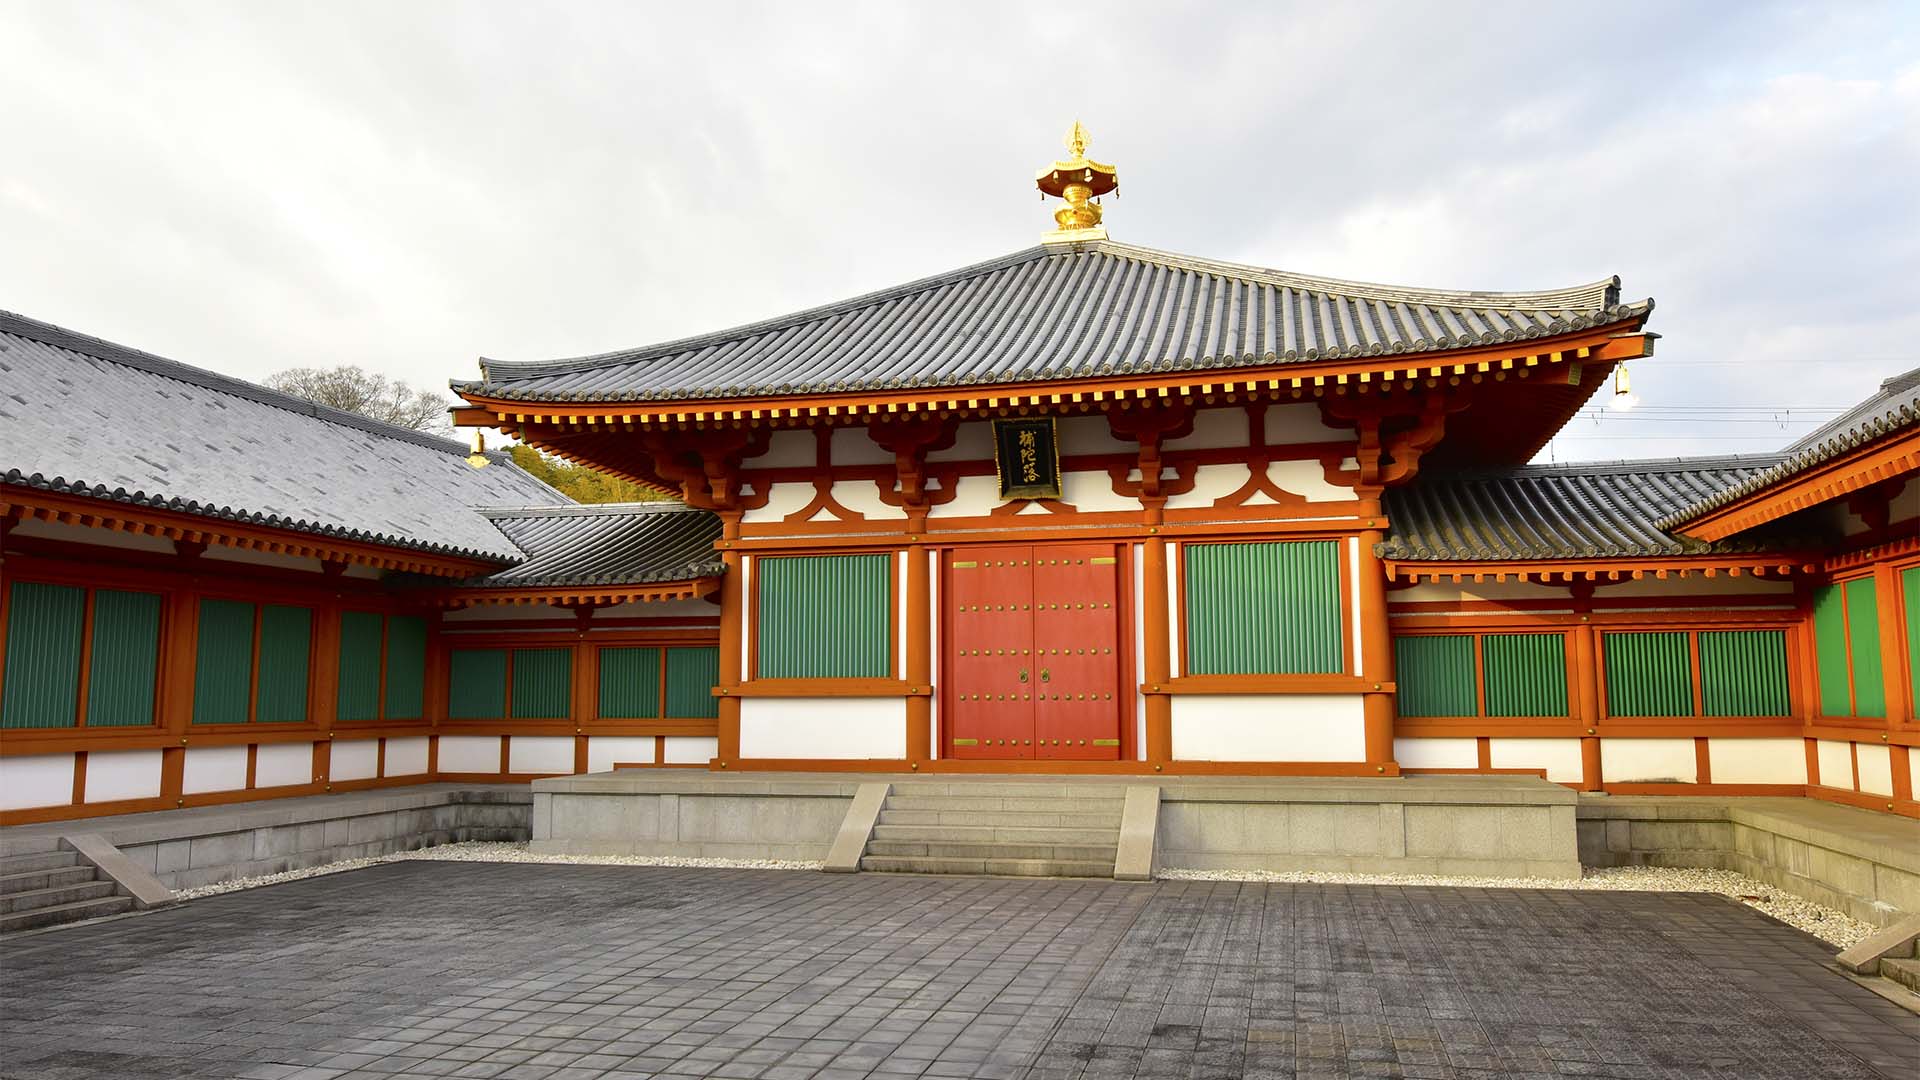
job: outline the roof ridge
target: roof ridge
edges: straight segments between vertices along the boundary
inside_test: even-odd
[[[1593,282],[1547,290],[1501,291],[1495,290],[1457,290],[1367,282],[1323,276],[1171,252],[1109,240],[1088,242],[1085,247],[1188,270],[1260,278],[1263,283],[1317,290],[1340,296],[1363,296],[1372,299],[1446,304],[1465,307],[1490,306],[1527,310],[1557,310],[1571,305],[1562,301],[1576,296],[1608,308],[1619,306],[1620,276],[1614,275]],[[1537,307],[1519,301],[1538,301]]]
[[[1422,475],[1436,479],[1457,478],[1469,479],[1544,476],[1608,475],[1635,472],[1674,472],[1707,469],[1767,469],[1777,464],[1786,456],[1780,453],[1736,454],[1684,457],[1604,460],[1600,461],[1526,464],[1514,466],[1464,468],[1454,470],[1424,469]]]
[[[601,364],[640,361],[667,354],[683,352],[712,342],[735,340],[778,329],[802,325],[947,285],[1062,252],[1042,246],[1035,246],[978,263],[836,301],[727,328],[642,346],[568,358],[539,361],[503,361],[480,357],[481,380],[451,380],[450,387],[457,388],[493,382],[499,374],[530,377],[590,369]]]
[[[0,333],[9,333],[55,347],[221,393],[241,397],[271,407],[452,454],[467,455],[470,448],[456,440],[423,432],[320,404],[255,383],[177,361],[0,308]]]

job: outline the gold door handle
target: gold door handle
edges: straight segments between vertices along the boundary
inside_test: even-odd
[[[1024,684],[1029,681],[1028,669],[1024,668],[1020,668],[1019,677],[1019,681]]]
[[[1050,671],[1046,668],[1042,668],[1040,674],[1040,681],[1044,683],[1046,682],[1050,682]]]

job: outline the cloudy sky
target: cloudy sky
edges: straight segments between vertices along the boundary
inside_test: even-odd
[[[1644,407],[1626,419],[1579,420],[1550,450],[1560,460],[1770,450],[1920,357],[1920,5],[1828,3],[1017,5],[951,4],[100,3],[0,2],[0,307],[253,380],[290,366],[355,363],[428,386],[475,375],[474,360],[566,357],[702,332],[885,286],[1031,246],[1051,223],[1030,182],[1077,116],[1124,180],[1106,220],[1115,239],[1191,254],[1363,280],[1476,289],[1550,288],[1620,274],[1630,297],[1655,296],[1659,354],[1632,371]]]

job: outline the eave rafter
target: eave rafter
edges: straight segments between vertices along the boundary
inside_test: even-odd
[[[1705,578],[1750,576],[1759,579],[1783,580],[1820,571],[1819,560],[1788,553],[1748,553],[1722,555],[1482,561],[1447,561],[1381,560],[1390,582],[1472,583],[1507,582],[1557,584],[1699,577]]]
[[[163,538],[191,547],[217,546],[318,560],[331,570],[354,564],[385,570],[453,578],[470,577],[497,569],[503,563],[448,556],[322,536],[297,530],[285,530],[112,501],[8,486],[0,495],[0,518],[9,521],[36,520]]]
[[[433,602],[447,608],[504,605],[551,605],[588,608],[631,602],[657,602],[698,599],[717,593],[720,587],[719,577],[704,577],[683,581],[630,585],[582,585],[538,588],[494,587],[462,588],[435,590],[430,594]]]

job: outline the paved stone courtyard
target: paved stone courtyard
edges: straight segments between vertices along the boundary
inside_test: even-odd
[[[672,1077],[1666,1077],[1791,1078],[1909,1076],[1920,1061],[1920,1019],[1818,967],[1832,949],[1724,899],[1705,895],[1174,882],[1149,885],[752,871],[409,862],[203,899],[177,909],[0,943],[0,1075],[17,1080],[398,1077],[605,1078]]]

